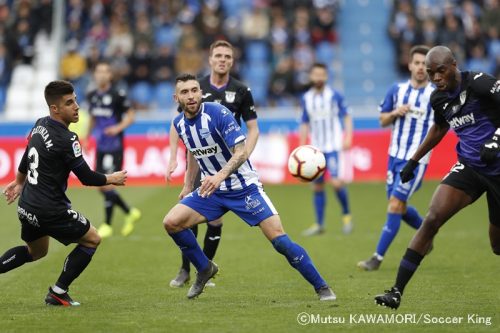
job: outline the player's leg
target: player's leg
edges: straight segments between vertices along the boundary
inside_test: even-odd
[[[500,185],[500,181],[495,180],[488,180],[487,201],[488,204],[489,218],[490,223],[489,228],[489,235],[491,247],[494,254],[500,255]]]
[[[214,258],[221,238],[222,228],[223,223],[222,218],[216,220],[208,222],[207,225],[207,229],[206,234],[204,240],[204,246],[203,250],[207,257],[211,260]]]
[[[500,255],[500,226],[495,225],[491,223],[490,222],[489,230],[489,234],[491,247],[494,254],[499,255]]]
[[[45,300],[46,304],[50,305],[69,306],[78,306],[80,303],[73,301],[68,293],[69,288],[72,283],[86,268],[90,262],[97,248],[102,240],[97,231],[83,215],[76,211],[72,210],[68,210],[58,219],[57,219],[47,227],[49,235],[65,245],[73,243],[77,243],[76,247],[71,251],[64,261],[63,268],[55,284],[50,288]]]
[[[188,283],[190,279],[190,268],[191,264],[189,258],[181,252],[181,267],[179,271],[175,277],[169,283],[170,287],[178,288],[182,287]],[[190,228],[196,238],[198,234],[198,225],[195,225]]]
[[[387,218],[380,235],[376,250],[372,257],[370,259],[358,262],[358,267],[364,270],[369,271],[378,270],[382,262],[386,252],[396,236],[399,230],[403,213],[406,208],[406,202],[399,199],[394,196],[390,196],[387,212]]]
[[[313,205],[315,212],[315,224],[314,224],[303,232],[303,236],[309,236],[318,235],[324,232],[324,220],[326,205],[326,195],[324,187],[324,175],[313,182]]]
[[[344,234],[350,234],[354,227],[350,210],[350,208],[347,188],[345,184],[341,179],[332,177],[330,181],[332,185],[338,200],[341,206],[342,216],[342,230]]]
[[[272,244],[276,251],[284,255],[292,267],[296,269],[314,288],[321,300],[335,300],[336,296],[335,295],[326,282],[321,276],[304,248],[293,242],[284,231],[280,220],[279,215],[272,215],[259,223],[259,226],[266,237]]]
[[[410,280],[415,272],[432,244],[434,238],[441,227],[447,221],[456,213],[474,201],[478,197],[472,197],[464,191],[443,183],[437,187],[437,188],[432,198],[429,210],[422,225],[417,231],[410,243],[408,248],[400,263],[394,287],[384,294],[375,297],[377,304],[395,308],[399,307],[401,297],[407,284]]]
[[[49,236],[44,236],[32,241],[26,242],[26,245],[18,246],[12,248],[6,251],[0,258],[0,274],[5,273],[16,268],[21,266],[26,263],[30,262],[35,261],[42,258],[47,254],[49,245]]]
[[[338,201],[340,203],[342,214],[342,229],[344,234],[348,234],[352,232],[354,226],[353,225],[350,209],[348,191],[345,182],[340,178],[342,165],[343,165],[342,154],[341,152],[334,152],[326,154],[327,162],[327,167],[331,177],[330,182],[333,188]]]
[[[227,210],[221,207],[217,199],[217,195],[213,194],[207,198],[203,198],[198,195],[196,190],[188,196],[182,199],[180,203],[173,207],[165,217],[163,223],[167,232],[185,255],[197,270],[197,275],[196,280],[187,293],[187,298],[194,298],[198,296],[202,293],[206,283],[218,272],[218,266],[208,259],[199,246],[193,233],[189,228],[197,224],[210,220],[215,220],[221,217]]]

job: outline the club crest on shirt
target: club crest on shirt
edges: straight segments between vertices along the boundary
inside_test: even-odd
[[[74,141],[72,145],[73,150],[75,158],[76,157],[78,157],[82,155],[82,151],[80,143],[78,141]]]
[[[207,128],[203,128],[199,129],[199,131],[200,137],[204,139],[210,136],[210,130]]]
[[[112,100],[112,97],[109,95],[107,94],[102,97],[102,103],[103,105],[107,105],[111,104]]]
[[[230,91],[225,91],[225,99],[227,103],[233,103],[235,100],[236,92]]]

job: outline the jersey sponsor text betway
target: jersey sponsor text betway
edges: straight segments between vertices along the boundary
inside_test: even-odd
[[[221,147],[217,144],[213,145],[200,148],[191,148],[190,151],[195,158],[200,158],[213,156],[221,152]]]
[[[450,125],[453,129],[455,129],[474,124],[475,122],[474,113],[470,113],[459,117],[454,117],[449,121]]]

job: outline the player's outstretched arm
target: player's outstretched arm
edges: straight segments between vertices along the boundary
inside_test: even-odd
[[[90,186],[119,185],[124,185],[127,178],[127,172],[123,170],[115,172],[111,174],[104,174],[96,172],[90,169],[87,163],[84,161],[80,165],[73,169],[72,170],[77,177],[83,185]]]
[[[243,141],[236,144],[233,149],[233,155],[223,168],[214,175],[205,177],[201,186],[200,187],[200,194],[202,197],[206,197],[210,195],[218,189],[220,185],[220,183],[228,177],[235,171],[246,161],[248,156],[245,146],[245,142]]]
[[[106,185],[114,185],[121,186],[125,185],[125,183],[127,179],[127,171],[125,170],[120,170],[122,171],[118,171],[111,174],[106,174]]]
[[[16,179],[7,185],[4,190],[3,193],[5,195],[7,203],[9,205],[17,199],[22,191],[26,177],[26,174],[22,173],[23,172],[18,171],[16,175]]]
[[[436,123],[434,123],[429,130],[423,142],[420,144],[415,153],[411,158],[413,161],[418,161],[436,146],[443,138],[449,130],[449,126],[441,126]]]
[[[178,134],[174,127],[172,122],[169,133],[170,155],[170,156],[165,175],[166,182],[169,183],[172,181],[172,173],[174,172],[178,165],[177,158],[177,154],[179,138]]]

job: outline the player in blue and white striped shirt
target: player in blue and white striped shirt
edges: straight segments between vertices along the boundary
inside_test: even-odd
[[[383,127],[393,125],[389,150],[389,157],[386,188],[389,201],[387,212],[387,219],[382,231],[375,254],[369,259],[358,263],[358,267],[368,271],[377,270],[380,265],[387,250],[398,232],[402,219],[413,228],[418,229],[422,222],[422,218],[415,207],[407,205],[407,201],[420,186],[430,158],[430,153],[420,160],[420,164],[415,171],[415,177],[412,181],[402,184],[399,172],[415,152],[417,148],[424,139],[434,120],[434,113],[430,104],[430,95],[436,88],[428,79],[425,64],[425,57],[429,49],[428,47],[417,45],[410,50],[409,70],[412,75],[408,81],[396,84],[391,87],[379,108],[380,114],[380,122]]]
[[[264,234],[278,252],[284,255],[292,266],[313,286],[320,300],[335,300],[336,296],[317,271],[305,250],[297,244],[292,242],[283,229],[278,213],[261,186],[256,172],[248,160],[245,145],[245,136],[233,115],[225,106],[217,103],[201,103],[202,93],[198,82],[195,77],[189,74],[184,74],[176,78],[176,87],[175,98],[183,112],[175,118],[173,125],[186,146],[188,153],[188,165],[183,189],[180,195],[181,201],[171,209],[162,222],[167,232],[198,271],[196,280],[189,290],[186,297],[193,298],[201,294],[208,280],[218,272],[218,266],[208,259],[199,246],[193,233],[189,228],[200,223],[216,220],[230,210],[251,226],[259,226]],[[193,185],[199,167],[202,172],[202,185],[193,192]]]
[[[303,110],[300,130],[299,145],[306,144],[309,131],[311,135],[311,144],[321,150],[325,156],[331,183],[342,208],[343,233],[351,233],[353,225],[351,219],[347,189],[341,176],[343,165],[343,151],[350,148],[352,140],[352,120],[342,94],[327,85],[328,77],[328,70],[325,64],[315,63],[310,70],[310,79],[312,86],[302,97],[302,104]],[[307,236],[316,235],[324,232],[324,214],[326,203],[326,197],[324,187],[325,178],[322,176],[314,182],[314,205],[316,216],[316,223],[303,233]]]

